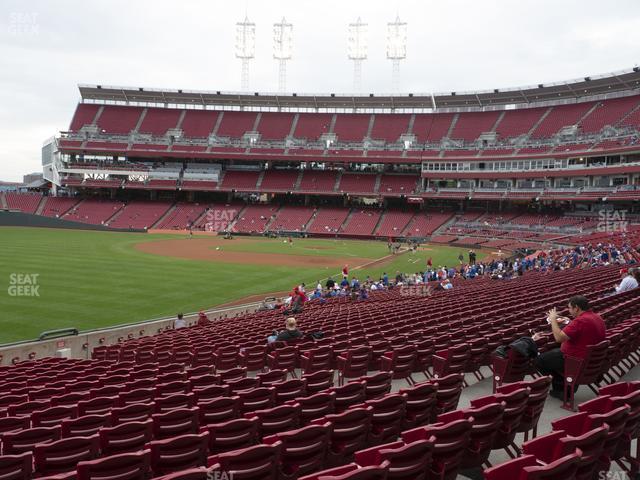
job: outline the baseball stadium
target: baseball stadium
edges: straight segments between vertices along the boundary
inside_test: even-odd
[[[77,98],[55,134],[38,146],[43,174],[35,181],[18,185],[0,184],[0,275],[7,289],[0,299],[0,480],[184,480],[473,479],[640,479],[640,67],[622,70],[525,86],[435,93],[352,94],[206,90],[78,83]],[[288,25],[284,19],[273,30],[286,37]],[[252,24],[246,18],[236,28],[245,35]],[[393,29],[407,28],[397,17]]]

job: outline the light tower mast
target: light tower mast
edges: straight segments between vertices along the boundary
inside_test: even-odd
[[[241,90],[246,92],[249,88],[249,63],[255,56],[255,24],[249,21],[248,17],[246,15],[244,21],[236,23],[236,34],[235,57],[242,60],[241,81]]]
[[[287,23],[284,17],[283,17],[280,23],[275,23],[273,26],[273,37],[274,43],[273,58],[279,61],[278,70],[278,90],[281,94],[286,91],[286,62],[292,58],[292,34],[293,26],[291,23]]]
[[[400,85],[400,61],[406,59],[407,35],[407,23],[400,20],[399,16],[397,16],[394,22],[387,23],[387,58],[392,60],[392,79],[393,91],[398,92]]]
[[[348,58],[354,62],[353,83],[354,92],[360,92],[362,87],[362,62],[367,59],[367,41],[368,25],[362,22],[360,16],[355,23],[350,23],[348,27]]]

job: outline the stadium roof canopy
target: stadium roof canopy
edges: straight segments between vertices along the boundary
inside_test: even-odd
[[[82,101],[93,102],[178,105],[191,105],[202,108],[211,107],[223,107],[293,109],[468,109],[493,107],[500,108],[509,105],[528,105],[551,102],[568,103],[592,97],[603,97],[637,93],[640,89],[640,67],[635,67],[631,70],[566,81],[523,87],[470,92],[383,94],[355,95],[327,93],[322,94],[292,93],[287,94],[205,91],[154,89],[139,87],[120,87],[96,85],[79,85]]]

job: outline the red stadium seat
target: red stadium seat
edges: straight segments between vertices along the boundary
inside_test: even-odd
[[[73,437],[47,443],[36,445],[34,452],[34,457],[35,473],[40,476],[51,475],[72,471],[80,461],[92,460],[98,457],[100,444],[98,435],[94,435],[89,437]]]
[[[153,438],[153,422],[150,420],[142,422],[132,422],[124,423],[114,427],[108,427],[102,428],[99,432],[101,453],[111,455],[139,450],[143,448]]]
[[[282,480],[295,479],[312,472],[320,470],[324,465],[330,442],[332,426],[329,422],[323,425],[311,425],[300,429],[277,433],[262,439],[263,443],[269,446],[278,442],[282,443],[279,468],[279,475]]]
[[[150,466],[150,454],[148,450],[138,452],[113,455],[90,461],[82,461],[77,464],[77,480],[99,480],[138,479],[147,478],[151,475]]]
[[[156,440],[149,443],[147,447],[149,449],[151,458],[151,468],[154,475],[158,476],[181,471],[195,467],[202,467],[206,466],[207,460],[209,436],[208,432],[204,432],[199,434],[190,434],[178,436],[163,440]]]
[[[280,455],[281,444],[277,442],[275,444],[269,445],[260,445],[218,454],[209,457],[208,464],[211,468],[213,472],[225,472],[235,479],[263,479],[265,480],[278,478],[278,470]]]

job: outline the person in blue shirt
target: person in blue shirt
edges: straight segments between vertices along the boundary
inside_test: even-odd
[[[382,282],[385,287],[387,287],[389,284],[389,278],[386,272],[383,273]]]

